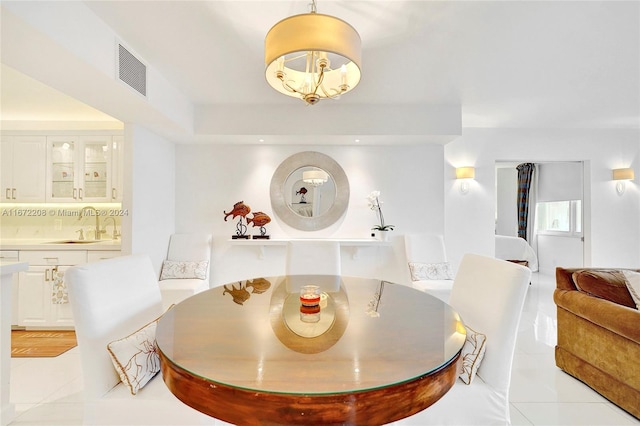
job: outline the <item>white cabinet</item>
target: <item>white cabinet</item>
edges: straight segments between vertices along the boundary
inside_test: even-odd
[[[31,328],[63,327],[68,328],[74,326],[70,303],[56,303],[53,291],[57,280],[64,280],[64,273],[70,266],[85,263],[87,258],[87,251],[20,251],[19,257],[21,261],[29,262],[29,270],[20,273],[18,283],[19,287],[18,298],[18,325]]]
[[[1,198],[2,202],[45,202],[46,138],[45,136],[2,136],[1,149],[0,187],[2,191]]]
[[[112,186],[111,179],[112,169],[111,154],[112,136],[49,136],[47,140],[47,159],[46,200],[52,202],[107,202],[112,201]]]
[[[98,250],[96,251],[88,251],[87,256],[87,263],[90,263],[99,261],[121,256],[121,251],[109,250]]]
[[[112,136],[111,158],[112,162],[111,173],[111,201],[116,202],[122,201],[123,187],[123,162],[124,136]]]

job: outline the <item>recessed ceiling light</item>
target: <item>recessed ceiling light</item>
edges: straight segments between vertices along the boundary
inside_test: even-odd
[[[360,141],[360,139],[355,139],[354,142],[359,143]]]
[[[265,141],[265,140],[261,138],[260,140],[259,138],[259,142],[261,142],[261,143]]]

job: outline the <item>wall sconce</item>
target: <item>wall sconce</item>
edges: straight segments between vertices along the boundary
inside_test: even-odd
[[[456,178],[461,180],[460,187],[460,192],[463,194],[467,194],[469,191],[469,180],[474,179],[475,177],[475,167],[457,167],[456,170]]]
[[[626,180],[634,180],[634,170],[631,168],[622,168],[618,169],[613,169],[612,173],[614,182],[616,180],[616,190],[618,195],[622,195],[625,191],[626,187]]]

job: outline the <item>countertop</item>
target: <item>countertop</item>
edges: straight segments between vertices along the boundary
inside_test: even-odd
[[[87,251],[108,250],[121,250],[121,240],[98,240],[94,242],[77,243],[63,243],[60,241],[70,241],[69,239],[59,238],[49,238],[45,239],[4,239],[0,240],[0,250],[83,250]]]

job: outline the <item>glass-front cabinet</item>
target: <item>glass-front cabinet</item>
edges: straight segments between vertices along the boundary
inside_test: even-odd
[[[111,172],[112,168],[111,157],[111,136],[54,136],[47,138],[48,146],[47,201],[54,202],[85,202],[89,201],[104,202],[112,201]]]

